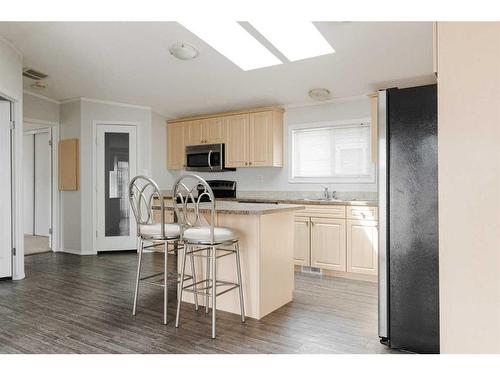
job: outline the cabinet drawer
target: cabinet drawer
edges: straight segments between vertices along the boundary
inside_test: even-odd
[[[378,218],[377,207],[365,206],[348,206],[347,209],[347,219],[360,220],[377,220]]]
[[[333,218],[346,218],[346,206],[337,205],[325,206],[327,207],[316,205],[306,205],[304,210],[298,211],[296,214],[297,217],[304,217],[304,216],[308,217]]]

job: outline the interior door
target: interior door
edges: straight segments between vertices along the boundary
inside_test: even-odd
[[[132,249],[136,249],[136,224],[128,201],[128,184],[131,178],[136,175],[137,162],[136,147],[136,127],[121,125],[97,125],[96,156],[96,198],[96,214],[97,218],[96,243],[96,251],[102,251]]]
[[[51,225],[51,149],[49,144],[50,136],[49,131],[39,132],[34,134],[34,221],[35,219],[34,227],[35,235],[40,236],[49,236],[49,229]]]
[[[0,260],[0,278],[8,277],[12,277],[12,204],[11,153],[11,131],[10,127],[11,113],[11,102],[0,100],[0,192]]]
[[[24,191],[24,234],[34,235],[35,231],[34,226],[34,188],[35,184],[34,175],[35,171],[34,166],[34,134],[29,133],[23,135],[23,169]]]

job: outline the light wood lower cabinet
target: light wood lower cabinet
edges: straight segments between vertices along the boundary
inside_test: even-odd
[[[347,220],[347,270],[348,272],[372,275],[377,275],[378,261],[378,239],[377,222],[368,220]]]
[[[310,225],[310,221],[308,217],[295,217],[294,224],[294,264],[304,266],[310,266],[310,233],[309,229]]]
[[[339,271],[346,271],[346,263],[345,220],[339,219],[311,218],[311,267],[314,267]]]
[[[172,211],[165,211],[164,214],[164,220],[165,224],[172,223],[174,223],[174,212]],[[160,223],[161,221],[160,210],[154,210],[153,213],[153,215],[155,223]]]
[[[298,211],[295,217],[294,248],[294,265],[311,267],[334,271],[334,275],[354,278],[371,279],[378,273],[378,233],[376,217],[377,217],[377,208],[364,206],[334,206],[326,207],[310,205],[304,211]]]

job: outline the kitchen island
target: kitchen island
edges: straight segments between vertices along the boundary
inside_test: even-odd
[[[246,316],[256,319],[260,319],[285,304],[292,301],[294,285],[294,262],[293,257],[294,235],[294,215],[296,211],[304,209],[303,205],[279,204],[240,203],[240,202],[216,200],[216,226],[226,227],[235,231],[239,237],[244,297]],[[218,279],[230,281],[236,281],[236,266],[234,257],[223,257],[217,261]],[[217,309],[239,314],[239,299],[237,291],[220,295],[217,300]],[[195,267],[198,280],[205,277],[205,262],[203,258],[197,258]],[[173,211],[171,198],[165,200],[165,211]],[[183,293],[183,300],[192,303],[194,298],[191,293]],[[201,213],[209,212],[207,205],[201,202],[200,209]],[[199,297],[200,306],[204,306],[204,298]],[[189,261],[186,271],[189,271]]]

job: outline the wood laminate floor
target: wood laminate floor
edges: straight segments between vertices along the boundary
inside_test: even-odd
[[[0,353],[390,353],[388,349],[379,343],[377,335],[377,284],[334,278],[320,278],[312,275],[296,274],[296,288],[293,301],[259,321],[250,319],[244,324],[240,323],[239,316],[218,311],[218,337],[214,341],[210,337],[210,318],[201,311],[196,313],[190,304],[184,304],[181,325],[177,330],[174,326],[175,304],[170,302],[168,326],[162,325],[162,289],[144,285],[141,291],[140,310],[135,318],[131,316],[136,258],[136,253],[129,252],[105,254],[94,256],[81,256],[59,253],[47,253],[26,257],[26,279],[19,281],[0,281]],[[162,254],[145,254],[145,269],[151,271],[162,268]]]

